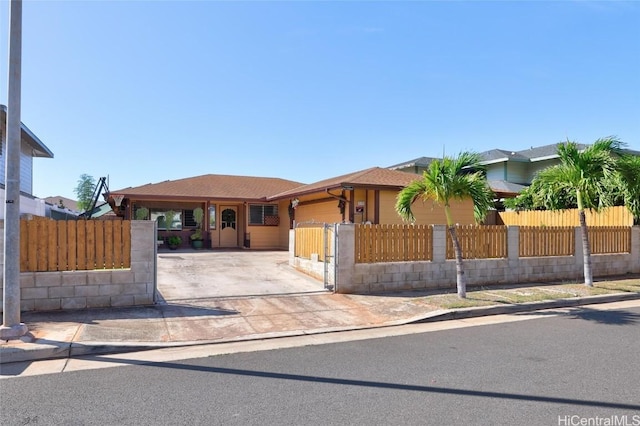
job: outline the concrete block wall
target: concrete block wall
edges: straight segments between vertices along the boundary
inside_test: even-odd
[[[56,272],[28,272],[20,274],[21,311],[41,311],[149,305],[155,303],[156,277],[156,248],[155,223],[150,221],[132,221],[131,232],[131,268],[119,270],[72,271]]]
[[[434,226],[433,238],[434,242],[433,261],[375,263],[371,264],[355,264],[355,244],[354,225],[341,223],[338,227],[338,251],[336,271],[336,291],[340,293],[372,293],[423,289],[456,288],[456,275],[455,260],[446,260],[446,226]],[[580,229],[576,228],[576,256],[558,256],[527,258],[520,258],[518,254],[519,227],[509,227],[507,236],[508,246],[508,257],[501,259],[487,259],[465,260],[464,265],[468,285],[495,285],[499,284],[545,282],[563,280],[579,280],[583,278],[582,250],[580,240]],[[631,254],[617,254],[592,255],[593,277],[600,277],[633,273],[640,273],[640,227],[633,227],[632,232],[632,243]],[[313,262],[295,260],[292,264],[297,268],[310,270],[317,267]]]

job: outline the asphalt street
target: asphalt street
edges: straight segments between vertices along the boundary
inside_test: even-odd
[[[640,425],[640,370],[637,363],[640,350],[640,308],[600,310],[596,307],[582,307],[560,313],[545,311],[534,313],[536,319],[322,345],[214,356],[183,361],[152,362],[139,365],[123,356],[116,361],[126,367],[2,379],[0,423],[4,425],[169,425],[224,424],[261,425],[302,424],[335,425],[439,425],[462,424],[487,425],[549,425],[604,424]],[[619,423],[602,423],[603,419],[615,420]]]

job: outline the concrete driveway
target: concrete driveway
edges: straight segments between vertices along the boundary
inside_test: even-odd
[[[185,250],[159,252],[157,269],[158,291],[161,300],[172,301],[244,296],[321,292],[325,291],[323,283],[299,272],[288,265],[288,251],[257,251],[243,250],[221,251],[201,251]]]

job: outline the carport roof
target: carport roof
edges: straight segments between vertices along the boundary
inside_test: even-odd
[[[122,195],[126,197],[155,198],[190,199],[197,198],[254,201],[265,200],[269,195],[278,193],[302,186],[302,183],[278,178],[243,176],[209,174],[176,180],[169,180],[157,183],[150,183],[142,186],[126,188],[110,192],[110,195]]]
[[[274,200],[298,196],[338,188],[354,187],[395,188],[400,189],[405,187],[410,183],[422,177],[420,175],[377,167],[371,168],[317,182],[288,190],[268,197],[269,200]]]

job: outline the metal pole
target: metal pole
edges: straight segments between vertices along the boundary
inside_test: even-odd
[[[0,339],[5,340],[19,338],[27,333],[28,329],[25,324],[20,322],[20,306],[21,302],[20,291],[20,161],[21,127],[20,107],[21,93],[21,42],[22,0],[10,0],[9,62],[8,67],[8,93],[6,133],[5,179],[5,200],[4,213],[5,217],[4,240],[3,322],[0,331]]]

